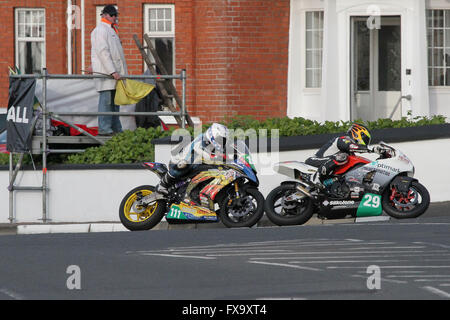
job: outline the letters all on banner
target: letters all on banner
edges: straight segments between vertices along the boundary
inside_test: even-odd
[[[14,152],[21,153],[28,152],[31,148],[32,123],[34,98],[35,96],[35,89],[36,83],[35,79],[28,79],[10,78],[9,97],[6,122],[7,134],[7,150],[10,152]]]

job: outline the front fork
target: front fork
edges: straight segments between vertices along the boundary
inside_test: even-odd
[[[237,181],[234,182],[234,186],[235,194],[237,199],[240,198],[239,187],[239,185]]]
[[[233,184],[234,186],[234,190],[235,198],[233,198],[231,197],[228,201],[227,205],[230,206],[234,203],[232,202],[235,201],[240,198],[239,185],[237,181],[236,180]],[[230,197],[232,195],[231,191],[230,193]]]

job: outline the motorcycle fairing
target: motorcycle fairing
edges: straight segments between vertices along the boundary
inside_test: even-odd
[[[187,203],[179,203],[177,204],[172,204],[169,211],[166,216],[166,219],[171,220],[176,220],[197,221],[204,221],[215,222],[219,220],[215,212],[199,206],[186,204]]]
[[[156,162],[145,162],[141,164],[143,165],[143,166],[151,171],[156,173],[159,177],[162,177],[168,170],[167,166],[165,164]]]
[[[235,163],[236,166],[243,171],[244,174],[248,176],[248,178],[254,182],[258,185],[259,185],[259,181],[255,174],[254,167],[251,163],[249,159],[249,156],[246,155],[241,157],[239,163]]]
[[[348,185],[351,185],[355,183],[365,186],[366,190],[379,194],[381,194],[394,178],[400,174],[413,172],[414,168],[410,162],[406,162],[399,166],[399,164],[396,158],[390,158],[373,161],[361,167],[351,170],[345,175],[345,179]]]
[[[340,166],[335,170],[334,175],[341,175],[343,174],[352,168],[359,164],[367,164],[371,162],[371,161],[362,157],[350,155],[349,154],[347,163],[344,165]]]
[[[207,185],[203,187],[199,193],[199,197],[202,205],[205,205],[212,209],[214,199],[217,195],[224,187],[243,175],[235,170],[231,169],[224,170],[221,166],[217,169],[211,169],[207,171],[203,171],[196,175],[190,182],[186,192],[189,195],[192,190],[198,185],[204,181],[211,180]]]
[[[274,165],[274,171],[287,176],[293,179],[297,179],[296,172],[296,171],[311,174],[315,173],[317,170],[317,168],[306,164],[304,162],[294,161],[287,161],[283,162],[280,162]]]

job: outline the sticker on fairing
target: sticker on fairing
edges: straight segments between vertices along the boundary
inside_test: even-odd
[[[357,210],[357,217],[380,216],[382,213],[381,196],[377,194],[367,193],[363,196],[363,197]]]
[[[170,219],[184,220],[195,221],[218,221],[218,218],[214,211],[209,210],[198,206],[192,206],[182,203],[177,204],[172,204],[171,208],[166,217]]]
[[[180,219],[185,220],[187,219],[184,214],[182,210],[176,205],[172,205],[170,210],[168,214],[167,213],[167,218],[174,219]]]

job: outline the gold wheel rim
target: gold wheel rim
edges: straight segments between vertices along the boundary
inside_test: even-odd
[[[153,192],[150,190],[138,190],[129,197],[126,202],[124,206],[124,216],[130,221],[136,223],[144,222],[152,216],[156,210],[158,204],[156,203],[153,205],[146,208],[141,208],[137,205],[138,212],[133,212],[133,206],[137,199],[139,192],[143,196],[147,196]],[[142,212],[140,209],[144,209]]]

